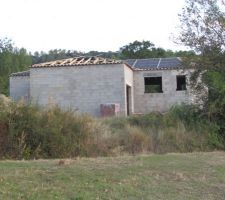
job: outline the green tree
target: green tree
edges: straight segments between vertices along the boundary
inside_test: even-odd
[[[194,51],[179,51],[175,52],[171,50],[166,50],[162,48],[156,48],[154,44],[149,41],[141,41],[143,42],[137,41],[135,41],[133,42],[120,48],[120,53],[119,57],[123,59],[139,59],[148,58],[152,58],[175,57],[185,57],[193,55],[195,55]]]
[[[6,94],[7,95],[8,94],[9,82],[9,76],[11,73],[25,70],[30,66],[32,62],[31,57],[24,48],[18,49],[20,48],[13,47],[12,41],[11,40],[7,38],[2,38],[4,39],[0,39],[0,93]]]
[[[187,58],[188,57],[192,57],[196,55],[194,51],[190,50],[191,51],[180,51],[182,50],[173,52],[171,52],[171,54],[169,49],[167,52],[167,57],[173,56],[178,57]]]
[[[81,56],[85,54],[83,52],[79,52],[75,50],[56,49],[51,49],[53,50],[49,50],[47,53],[42,51],[40,52],[35,51],[33,55],[32,56],[32,62],[33,64],[45,62],[57,60],[69,58],[74,57]]]
[[[180,17],[181,25],[181,31],[180,35],[178,39],[181,43],[189,47],[194,50],[198,54],[184,61],[187,66],[194,65],[195,69],[196,69],[192,77],[192,85],[197,85],[195,80],[198,80],[199,76],[203,74],[202,78],[203,82],[209,89],[208,96],[205,100],[204,109],[203,111],[209,116],[209,119],[215,121],[219,125],[220,129],[220,133],[225,137],[225,127],[224,123],[225,119],[225,13],[222,11],[224,7],[221,3],[221,1],[215,0],[186,0],[186,4]]]
[[[136,41],[133,42],[120,48],[121,56],[124,59],[137,59],[146,58],[161,57],[165,57],[165,50],[161,48],[156,48],[154,44],[149,41],[143,41],[141,42],[136,40]]]
[[[223,69],[225,60],[224,56],[225,44],[225,14],[218,5],[218,0],[186,0],[186,6],[180,16],[181,26],[181,30],[180,37],[178,38],[181,43],[189,47],[195,51],[199,55],[196,57],[194,57],[194,61],[199,65],[195,65],[199,68],[208,69]]]

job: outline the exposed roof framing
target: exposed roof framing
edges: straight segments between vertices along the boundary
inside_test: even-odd
[[[72,58],[59,60],[48,62],[36,64],[32,65],[31,68],[49,67],[55,67],[72,66],[91,65],[95,65],[110,64],[120,64],[124,63],[120,60],[111,59],[107,58],[97,57],[87,57],[79,56],[81,57],[76,57]]]

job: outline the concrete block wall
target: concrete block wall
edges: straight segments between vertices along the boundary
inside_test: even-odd
[[[14,76],[10,77],[10,97],[15,101],[21,101],[21,100],[25,102],[26,103],[28,103],[30,99],[30,77],[28,76]]]
[[[134,85],[133,74],[133,70],[128,67],[125,64],[124,67],[124,79],[125,79],[124,83],[124,87],[125,95],[127,95],[126,91],[126,87],[127,85],[130,86],[130,91],[129,102],[130,106],[129,104],[129,108],[131,115],[134,111],[134,94],[133,87],[134,89],[133,83]],[[127,112],[127,97],[125,97],[125,104],[126,114]]]
[[[172,105],[184,103],[190,103],[190,101],[192,94],[190,93],[190,89],[188,85],[187,86],[187,90],[181,91],[176,91],[177,87],[176,76],[179,75],[186,75],[187,79],[187,83],[190,76],[190,74],[188,71],[180,70],[158,70],[156,71],[134,71],[134,112],[137,113],[148,113],[154,111],[164,112],[169,110],[169,109]],[[163,93],[145,93],[144,77],[155,77],[157,76],[162,77],[162,87]]]
[[[31,102],[46,106],[47,105],[56,104],[65,109],[71,109],[80,113],[88,113],[94,116],[100,116],[100,104],[119,104],[120,110],[119,115],[127,115],[127,95],[126,90],[128,85],[130,87],[129,104],[129,110],[130,114],[135,113],[146,113],[154,111],[165,112],[173,105],[183,103],[192,103],[195,98],[188,85],[186,91],[177,91],[176,76],[184,74],[190,77],[190,71],[178,70],[134,71],[124,64],[113,64],[109,65],[91,65],[83,66],[61,67],[37,68],[30,68],[30,76],[14,76],[10,77],[10,95],[14,101],[24,100],[28,103],[31,98]],[[150,77],[153,76],[162,76],[162,87],[163,93],[145,93],[144,77]]]
[[[111,103],[120,104],[120,114],[125,116],[126,110],[125,100],[124,81],[124,64],[108,64],[106,65],[91,65],[83,66],[44,68],[31,68],[30,73],[30,86],[31,98],[33,103],[37,103],[41,105],[56,104],[63,108],[67,109],[69,108],[80,113],[88,113],[94,116],[100,116],[100,104]]]

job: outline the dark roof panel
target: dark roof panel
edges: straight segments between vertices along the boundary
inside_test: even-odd
[[[152,70],[167,69],[180,68],[181,66],[181,62],[180,58],[172,57],[174,58],[158,58],[140,59],[131,59],[125,60],[125,63],[129,65],[135,70]]]
[[[177,58],[166,58],[162,59],[159,66],[160,68],[164,68],[167,67],[165,68],[181,67],[181,60]]]
[[[127,59],[129,60],[125,60],[125,64],[126,63],[130,66],[132,67],[136,60],[137,59]]]
[[[133,67],[138,68],[145,68],[143,69],[148,68],[152,68],[157,67],[158,64],[160,59],[156,58],[151,58],[153,59],[141,59],[137,60],[136,65]]]

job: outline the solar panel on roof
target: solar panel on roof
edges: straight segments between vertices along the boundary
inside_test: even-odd
[[[126,60],[125,62],[129,65],[135,68],[142,69],[151,69],[149,70],[156,69],[164,69],[181,67],[181,61],[177,58],[152,58],[148,59],[136,59],[138,60],[132,59]]]
[[[126,60],[126,62],[128,65],[133,66],[133,64],[134,64],[136,59],[128,59],[130,60]]]
[[[157,67],[157,65],[159,61],[159,59],[142,59],[144,60],[140,59],[136,62],[135,67],[138,68],[152,68]]]
[[[175,58],[164,58],[163,60],[162,58],[161,64],[160,62],[159,68],[165,68],[180,67],[181,65],[181,61],[179,59]]]

